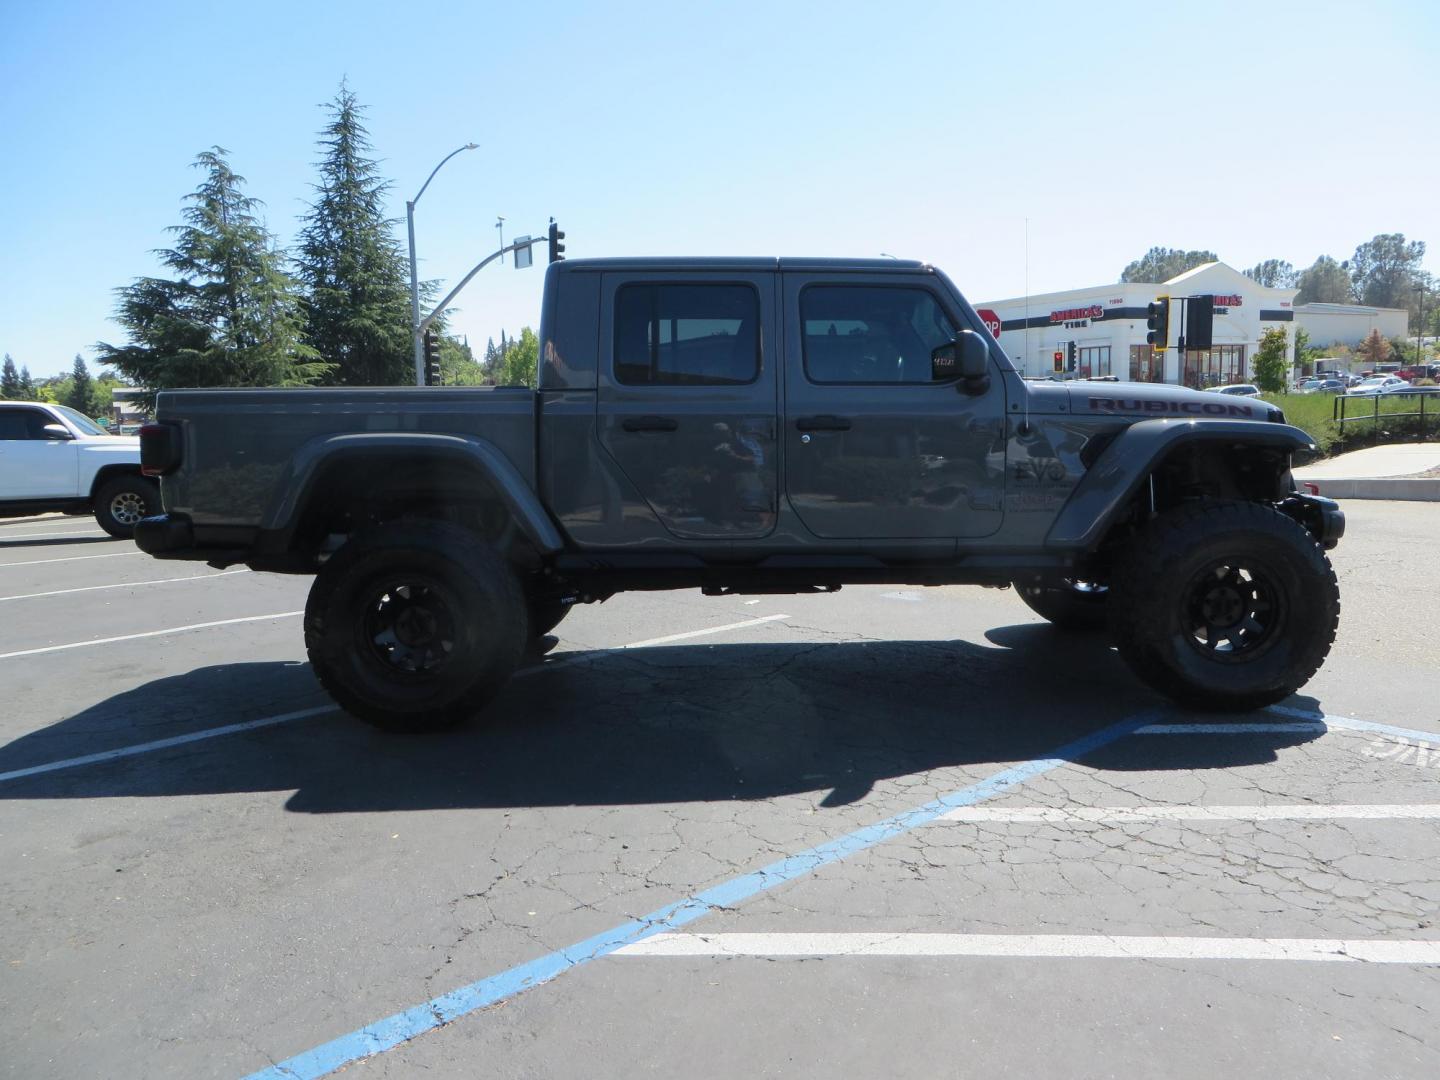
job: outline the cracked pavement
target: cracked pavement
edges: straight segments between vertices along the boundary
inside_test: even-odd
[[[0,784],[1,1076],[239,1076],[980,781],[1114,722],[1164,706],[1126,674],[1104,642],[1055,634],[1007,591],[873,587],[822,596],[704,598],[695,593],[625,595],[571,614],[546,660],[568,663],[513,682],[482,725],[423,739],[393,738],[332,714]],[[1095,958],[833,956],[602,958],[345,1070],[371,1076],[751,1076],[1194,1075],[1433,1077],[1440,1069],[1440,969],[1421,965]],[[698,920],[694,932],[1044,934],[1434,940],[1440,937],[1440,844],[1434,820],[933,821]],[[1440,804],[1440,713],[1434,701],[1436,583],[1420,573],[1396,588],[1399,553],[1432,542],[1440,511],[1420,504],[1349,503],[1350,532],[1335,554],[1344,605],[1339,642],[1322,672],[1289,705],[1437,733],[1430,746],[1354,731],[1127,737],[998,794],[986,808]],[[304,662],[297,619],[280,619],[3,661],[0,772],[324,704]],[[308,581],[247,573],[212,581],[0,603],[0,652],[299,609]],[[0,595],[174,577],[143,557],[6,568],[4,562],[98,551],[101,545],[6,548],[23,531],[0,523]],[[622,645],[780,613],[789,618],[652,648]]]

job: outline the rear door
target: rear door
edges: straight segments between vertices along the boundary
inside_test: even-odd
[[[773,272],[607,272],[603,277],[597,404],[597,433],[602,447],[669,533],[684,540],[764,537],[774,529],[777,511],[777,345]]]
[[[1003,516],[1005,449],[1005,385],[996,367],[988,391],[975,397],[962,392],[958,381],[933,382],[930,353],[968,323],[958,306],[931,275],[858,274],[788,271],[783,274],[786,350],[784,445],[786,497],[808,530],[823,538],[910,538],[983,537],[998,530]]]
[[[29,499],[73,498],[78,495],[78,455],[76,445],[71,439],[53,437],[43,430],[47,425],[60,423],[50,413],[34,406],[0,406],[0,499],[16,500]]]

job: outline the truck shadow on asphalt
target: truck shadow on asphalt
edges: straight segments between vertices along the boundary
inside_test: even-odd
[[[988,646],[961,640],[696,645],[552,654],[563,666],[518,677],[474,724],[435,734],[406,736],[379,732],[339,712],[0,783],[0,799],[75,799],[293,791],[286,808],[303,814],[449,808],[643,804],[754,800],[824,790],[823,808],[863,799],[878,781],[973,765],[968,777],[937,777],[914,788],[918,803],[1014,763],[1048,755],[1075,739],[1144,713],[1159,722],[1186,716],[1139,687],[1103,640],[1078,638],[1031,623],[988,631]],[[329,703],[304,663],[250,663],[201,668],[129,690],[0,748],[0,773]],[[1215,737],[1123,738],[1077,760],[1101,771],[1216,769],[1273,762],[1279,750],[1317,738],[1315,731]]]

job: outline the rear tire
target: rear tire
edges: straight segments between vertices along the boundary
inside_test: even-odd
[[[450,523],[409,520],[378,526],[355,535],[322,567],[311,590],[305,611],[305,640],[310,661],[320,683],[349,714],[389,731],[416,732],[444,729],[476,715],[503,686],[519,662],[529,636],[528,604],[509,564],[472,531]]]
[[[1313,677],[1328,653],[1337,630],[1340,605],[1337,578],[1320,545],[1303,526],[1269,506],[1234,501],[1209,501],[1190,504],[1163,514],[1138,536],[1125,556],[1117,560],[1110,601],[1111,628],[1121,656],[1144,683],[1187,706],[1222,711],[1248,711],[1281,701]]]
[[[1014,583],[1015,592],[1030,609],[1057,627],[1071,632],[1094,632],[1106,629],[1108,625],[1108,591],[1106,587],[1067,579],[1062,586],[1053,586]]]
[[[93,502],[95,519],[101,528],[113,537],[124,539],[133,538],[135,525],[143,518],[161,513],[161,504],[158,487],[154,481],[137,474],[125,474],[107,481],[97,490]]]

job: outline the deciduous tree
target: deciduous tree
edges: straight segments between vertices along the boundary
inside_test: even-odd
[[[1253,359],[1254,383],[1263,391],[1273,393],[1284,392],[1288,386],[1289,367],[1286,356],[1287,340],[1284,328],[1272,327],[1264,330]]]
[[[1369,241],[1358,246],[1349,264],[1353,294],[1361,303],[1394,308],[1412,306],[1415,299],[1413,293],[1427,246],[1423,241],[1407,242],[1403,234],[1378,234]]]
[[[1298,305],[1318,302],[1325,303],[1347,303],[1352,301],[1351,284],[1348,263],[1339,263],[1331,257],[1322,255],[1308,268],[1299,274],[1296,283],[1299,290],[1294,302]]]
[[[1371,330],[1369,334],[1356,348],[1356,353],[1364,359],[1366,363],[1373,367],[1388,360],[1392,354],[1392,345],[1377,328]]]
[[[1287,261],[1270,258],[1243,272],[1263,287],[1272,288],[1287,288],[1294,287],[1297,275],[1293,265]]]
[[[1145,255],[1125,267],[1121,275],[1121,282],[1152,283],[1161,283],[1198,266],[1219,260],[1214,252],[1200,250],[1186,251],[1155,246],[1151,248]]]

